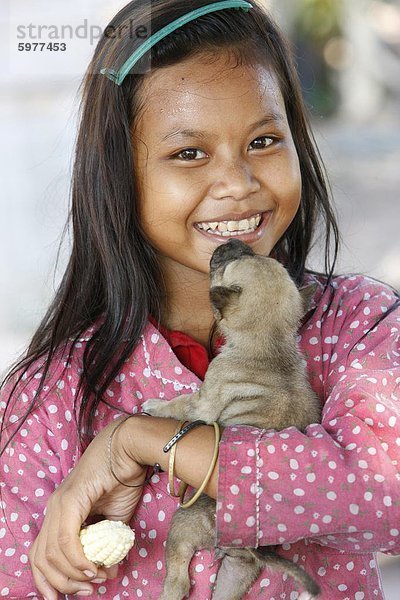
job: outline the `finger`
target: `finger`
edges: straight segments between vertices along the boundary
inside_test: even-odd
[[[107,568],[104,568],[105,576],[106,574],[107,579],[113,579],[117,577],[118,575],[118,569],[119,565],[117,564]],[[97,575],[100,576],[100,573]]]
[[[54,569],[50,566],[47,566],[46,571],[46,578],[36,565],[32,565],[32,573],[35,584],[39,592],[48,600],[57,600],[59,592],[63,594],[75,594],[79,592],[86,592],[88,595],[93,593],[93,586],[87,583],[72,580]]]
[[[89,589],[89,587],[81,584],[89,583],[87,579],[94,579],[97,575],[97,567],[83,556],[84,560],[81,566],[71,565],[70,559],[65,554],[63,548],[59,542],[60,535],[58,529],[53,526],[49,528],[47,520],[45,519],[40,533],[33,545],[29,557],[33,571],[37,573],[39,583],[44,579],[49,584],[61,591],[59,585],[65,585],[65,581],[70,582],[68,591],[72,592],[76,587],[80,585],[80,589]],[[81,545],[78,536],[78,548],[83,554]]]
[[[47,514],[40,535],[42,542],[37,548],[36,558],[39,569],[45,568],[49,564],[57,571],[73,580],[80,581],[86,581],[98,575],[98,567],[92,562],[86,558],[79,536],[82,518],[74,512],[70,515],[70,510],[65,508],[61,499],[59,513],[63,516],[58,520],[53,519],[50,526]]]

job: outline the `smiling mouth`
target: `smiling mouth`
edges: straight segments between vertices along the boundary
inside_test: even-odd
[[[249,234],[255,232],[261,223],[263,215],[261,212],[249,218],[235,221],[234,220],[214,222],[200,222],[193,225],[198,229],[206,232],[209,234],[226,237],[237,237],[241,235]]]

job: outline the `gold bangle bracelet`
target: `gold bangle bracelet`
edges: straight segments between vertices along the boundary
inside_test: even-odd
[[[183,482],[179,489],[180,507],[187,508],[193,505],[200,496],[207,485],[211,477],[215,467],[217,461],[219,450],[219,443],[221,435],[219,425],[217,422],[213,422],[214,429],[215,435],[215,442],[213,454],[211,462],[206,475],[203,481],[200,486],[192,497],[185,503],[184,500],[184,496],[187,488],[187,484]]]
[[[177,445],[176,443],[171,447],[170,451],[168,469],[168,479],[170,491],[170,494],[175,497],[179,497],[179,492],[175,492],[174,481],[174,472],[175,456]],[[174,437],[183,428],[187,421],[181,421],[178,426],[174,434]]]

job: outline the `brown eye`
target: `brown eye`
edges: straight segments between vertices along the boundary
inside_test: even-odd
[[[252,145],[256,144],[255,150],[256,149],[264,149],[271,145],[275,140],[276,139],[268,136],[262,136],[260,137],[255,139],[250,145]],[[267,142],[263,143],[262,141],[264,140]]]
[[[188,148],[183,150],[174,156],[174,158],[179,158],[187,162],[192,161],[194,160],[197,152],[203,152],[195,148]]]

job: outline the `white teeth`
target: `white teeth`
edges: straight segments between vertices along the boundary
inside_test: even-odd
[[[247,219],[243,219],[239,221],[204,222],[196,224],[199,228],[214,234],[217,235],[219,234],[225,237],[232,235],[236,235],[240,234],[253,232],[257,228],[261,221],[263,215],[259,214]]]

